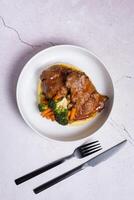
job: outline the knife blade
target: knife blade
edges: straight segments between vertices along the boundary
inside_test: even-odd
[[[127,140],[125,138],[124,140],[108,149],[99,154],[86,162],[85,164],[87,163],[88,165],[93,167],[99,164],[100,163],[105,161],[111,157],[121,149],[125,144]]]

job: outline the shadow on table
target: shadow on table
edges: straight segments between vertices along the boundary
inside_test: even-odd
[[[31,59],[34,55],[40,51],[52,46],[63,44],[73,44],[73,43],[65,41],[66,42],[57,42],[57,41],[55,42],[51,41],[53,42],[48,42],[42,43],[44,42],[39,42],[39,44],[32,48],[33,47],[28,46],[26,51],[24,52],[26,53],[22,53],[15,63],[12,70],[8,80],[9,80],[9,84],[7,85],[9,85],[8,89],[9,97],[11,100],[12,105],[14,110],[18,112],[16,113],[20,113],[18,111],[16,99],[16,87],[19,75],[20,75],[21,71],[26,63],[27,63],[29,59]]]

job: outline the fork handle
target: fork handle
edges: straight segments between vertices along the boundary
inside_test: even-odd
[[[81,165],[77,167],[59,176],[43,184],[39,186],[33,190],[35,194],[37,194],[50,187],[63,180],[82,170],[84,169],[83,166],[84,165]]]
[[[48,170],[53,168],[61,164],[67,160],[73,157],[73,155],[69,155],[69,156],[62,158],[51,163],[35,170],[19,178],[15,180],[15,183],[18,185],[36,176],[42,173],[47,171]]]

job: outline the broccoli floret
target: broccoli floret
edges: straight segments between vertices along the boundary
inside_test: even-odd
[[[56,121],[60,124],[65,125],[69,124],[68,123],[68,115],[67,102],[66,98],[63,98],[63,99],[59,101],[49,100],[49,104],[48,105],[54,112]]]
[[[48,106],[54,111],[56,107],[56,103],[57,105],[56,101],[55,101],[51,99],[50,99],[48,103]]]
[[[54,111],[56,119],[56,120],[59,124],[66,125],[68,124],[68,110],[63,108],[63,109],[58,108]]]
[[[40,112],[46,111],[45,110],[49,107],[45,104],[40,103],[39,105],[38,103],[38,108]]]

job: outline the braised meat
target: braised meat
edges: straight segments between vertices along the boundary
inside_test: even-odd
[[[107,99],[107,97],[105,96],[100,95],[96,90],[94,86],[87,76],[86,77],[85,73],[79,71],[75,71],[71,73],[70,73],[67,78],[66,83],[67,88],[70,89],[71,93],[71,99],[74,104],[74,106],[76,109],[76,113],[75,118],[78,119],[83,119],[91,116],[95,113],[101,111],[104,107],[104,103]]]
[[[40,78],[41,78],[42,84],[42,88],[44,93],[48,98],[52,98],[56,95],[57,95],[62,98],[63,96],[64,98],[67,94],[67,89],[65,84],[66,80],[66,77],[70,71],[70,69],[62,67],[60,65],[57,65],[53,66],[49,68],[48,69],[43,71]]]
[[[88,76],[83,72],[73,69],[67,67],[63,67],[60,65],[55,65],[51,67],[50,67],[46,70],[43,71],[40,78],[41,78],[42,84],[42,90],[45,95],[48,99],[51,99],[57,95],[58,95],[59,98],[67,97],[68,96],[70,97],[71,107],[75,109],[75,113],[74,120],[79,120],[87,118],[92,116],[96,113],[101,111],[104,107],[105,103],[108,98],[107,96],[104,96],[98,93],[95,87],[92,83]],[[70,109],[70,107],[67,108]]]

